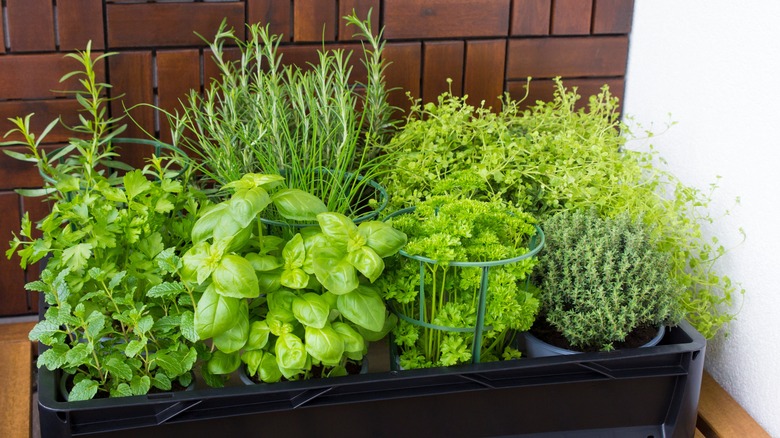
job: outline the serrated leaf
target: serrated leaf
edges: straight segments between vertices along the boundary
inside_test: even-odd
[[[146,179],[141,170],[135,170],[124,175],[123,181],[125,189],[128,195],[128,200],[131,200],[138,195],[149,189],[152,185],[150,181]]]
[[[104,364],[104,368],[115,377],[122,380],[129,380],[133,377],[131,368],[128,364],[121,360],[115,357],[110,357]]]
[[[48,370],[54,370],[63,367],[66,361],[66,355],[68,351],[68,347],[62,344],[57,344],[46,350],[38,356],[37,365],[40,368],[45,366]]]
[[[151,380],[152,385],[156,388],[166,391],[170,391],[172,387],[172,383],[169,377],[164,373],[160,372],[155,374],[155,375]]]
[[[158,366],[163,369],[168,376],[173,377],[183,374],[186,370],[184,369],[184,365],[176,358],[171,356],[164,353],[157,353],[153,359]]]
[[[59,332],[60,328],[58,324],[45,319],[40,321],[33,327],[27,337],[32,341],[37,341],[41,340],[44,344],[48,344],[44,339],[51,339],[52,336]]]
[[[149,376],[146,375],[142,376],[133,376],[130,385],[131,390],[134,395],[143,395],[148,393],[151,386],[151,380]]]
[[[144,348],[147,343],[146,340],[138,340],[134,339],[127,343],[125,349],[125,355],[132,358],[138,355]]]
[[[62,261],[72,270],[79,270],[85,267],[87,261],[92,255],[92,251],[93,245],[88,243],[81,243],[65,249],[62,253]]]
[[[180,316],[180,326],[181,334],[188,340],[192,342],[196,342],[200,339],[195,328],[194,318],[194,314],[190,311],[184,311]]]
[[[73,401],[90,400],[97,394],[99,383],[90,379],[84,379],[75,384],[71,390],[68,395],[68,401]]]
[[[134,395],[128,383],[120,383],[117,387],[110,390],[110,397],[128,397]]]
[[[154,286],[147,291],[146,295],[151,298],[155,298],[175,296],[186,291],[186,290],[182,283],[178,282],[164,282],[155,286]]]
[[[136,327],[137,331],[143,334],[147,333],[154,325],[154,320],[152,316],[148,315],[142,318],[137,322]]]
[[[88,357],[90,353],[89,348],[89,344],[85,343],[79,343],[65,353],[65,362],[71,366],[78,366],[84,363]]]

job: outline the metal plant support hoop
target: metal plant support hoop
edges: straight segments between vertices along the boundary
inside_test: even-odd
[[[536,256],[544,246],[545,236],[542,230],[538,225],[534,224],[537,233],[531,237],[528,252],[519,256],[495,261],[477,262],[448,262],[448,266],[468,268],[481,268],[481,278],[477,311],[477,319],[474,327],[451,327],[432,324],[425,321],[426,310],[425,301],[425,264],[439,264],[439,261],[427,257],[409,254],[403,250],[398,251],[402,256],[419,262],[419,277],[420,281],[418,298],[419,302],[418,318],[414,318],[404,314],[395,308],[392,303],[388,303],[391,311],[401,319],[411,324],[431,329],[438,330],[474,334],[472,345],[472,363],[479,363],[481,359],[482,337],[483,331],[493,329],[484,325],[487,291],[489,284],[489,271],[491,267],[501,266],[513,263]],[[385,220],[415,211],[415,206],[395,211],[384,219]],[[530,279],[526,278],[526,287]]]

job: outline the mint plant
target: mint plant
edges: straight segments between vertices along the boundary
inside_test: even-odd
[[[175,157],[154,157],[144,169],[131,170],[121,175],[111,169],[130,169],[116,160],[112,141],[125,127],[116,127],[120,119],[106,119],[106,85],[96,81],[95,64],[111,54],[93,57],[88,44],[86,51],[65,55],[79,61],[84,69],[63,76],[63,80],[76,75],[84,89],[73,92],[82,108],[81,124],[71,128],[77,136],[66,146],[50,156],[40,146],[46,134],[58,121],[54,120],[38,138],[29,129],[30,116],[11,119],[24,141],[4,143],[26,145],[28,153],[8,153],[15,158],[34,163],[44,178],[45,188],[21,193],[27,195],[46,195],[53,204],[51,213],[36,225],[42,237],[34,237],[32,223],[25,212],[19,235],[15,235],[6,256],[20,255],[22,268],[46,260],[39,280],[26,284],[27,289],[43,293],[46,306],[44,317],[31,331],[29,337],[49,347],[38,357],[38,366],[61,370],[73,380],[68,396],[71,401],[84,400],[99,396],[125,396],[145,394],[152,389],[170,390],[174,381],[187,387],[192,379],[191,371],[198,357],[191,296],[182,289],[169,289],[166,282],[174,277],[181,263],[176,250],[187,242],[200,195],[188,183],[190,174]]]
[[[471,363],[474,333],[446,329],[466,329],[476,327],[483,268],[454,266],[452,262],[484,262],[501,261],[529,254],[532,236],[537,234],[534,217],[501,201],[481,201],[450,195],[437,195],[419,204],[413,212],[392,217],[391,224],[408,235],[409,241],[404,249],[405,254],[423,256],[431,260],[422,263],[409,257],[394,257],[391,266],[378,282],[386,300],[401,314],[414,319],[423,318],[420,324],[403,317],[393,333],[395,341],[400,348],[400,366],[406,369]],[[489,267],[484,327],[480,353],[481,361],[517,358],[520,354],[513,346],[514,333],[530,328],[537,314],[539,301],[524,287],[536,261],[529,257],[515,262]]]
[[[714,264],[727,251],[715,238],[708,240],[702,234],[701,225],[715,220],[707,209],[711,194],[688,186],[660,167],[658,154],[633,151],[624,147],[630,132],[620,121],[618,101],[605,86],[599,94],[590,97],[586,109],[575,108],[580,97],[575,90],[566,89],[560,79],[556,79],[556,93],[551,101],[537,103],[522,111],[518,102],[505,97],[502,110],[498,113],[468,105],[466,99],[445,93],[434,103],[414,105],[403,128],[387,147],[396,156],[397,166],[380,181],[392,195],[388,211],[415,205],[433,195],[442,181],[458,178],[471,183],[471,196],[477,199],[500,198],[543,220],[557,213],[594,210],[602,217],[613,217],[625,211],[644,222],[655,233],[654,246],[672,259],[668,274],[673,281],[686,287],[677,304],[683,309],[686,318],[706,337],[713,337],[734,315],[730,310],[735,294],[742,291],[729,277],[716,271]]]
[[[181,285],[197,298],[194,327],[199,339],[211,339],[213,345],[204,373],[212,384],[220,385],[222,377],[236,370],[242,362],[246,364],[248,374],[266,382],[346,374],[346,361],[361,362],[367,350],[368,342],[379,339],[388,333],[395,321],[389,317],[382,296],[371,284],[379,278],[385,267],[383,259],[396,253],[406,243],[406,236],[385,223],[372,221],[355,224],[343,214],[324,211],[324,203],[307,192],[281,187],[282,177],[275,175],[247,174],[239,180],[225,185],[224,189],[234,191],[229,198],[204,210],[193,226],[193,246],[182,255]],[[266,234],[260,216],[272,204],[287,218],[313,221],[317,224],[285,238]]]

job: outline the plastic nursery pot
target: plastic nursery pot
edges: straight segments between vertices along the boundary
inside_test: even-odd
[[[360,192],[357,196],[358,199],[353,200],[352,211],[344,213],[356,224],[363,222],[377,219],[379,215],[387,206],[389,199],[386,189],[381,185],[372,179],[368,179],[360,175],[356,175],[350,172],[344,172],[344,179],[348,181],[354,180],[356,185],[361,187]],[[269,232],[275,228],[279,229],[297,231],[301,229],[310,227],[317,226],[316,222],[311,223],[307,222],[289,222],[266,218],[260,218],[261,222],[266,225]],[[364,205],[373,195],[377,195],[379,199],[377,206],[372,209],[368,205]],[[331,174],[332,170],[317,170],[315,174]],[[280,176],[286,176],[286,172],[282,171]]]
[[[59,375],[59,383],[58,387],[59,391],[59,394],[65,402],[69,402],[69,393],[68,388],[72,382],[73,375],[62,372]],[[191,382],[186,388],[178,389],[173,389],[169,391],[159,391],[154,388],[150,390],[149,394],[153,394],[157,392],[161,392],[163,393],[167,392],[186,391],[194,391],[196,384],[196,380],[194,371],[190,371],[192,378]]]
[[[531,358],[578,354],[583,352],[561,348],[545,342],[541,340],[529,332],[523,332],[522,337],[525,343],[526,355]],[[663,338],[666,332],[666,328],[661,325],[655,337],[645,344],[640,346],[639,348],[645,348],[658,345]]]
[[[390,310],[398,316],[401,320],[423,328],[447,332],[473,333],[471,364],[481,363],[482,336],[484,332],[492,330],[492,326],[485,326],[484,322],[486,311],[487,293],[489,285],[489,274],[490,268],[512,264],[536,256],[544,246],[545,236],[542,230],[538,225],[534,225],[536,232],[531,238],[528,252],[519,256],[500,260],[480,262],[448,262],[447,266],[457,268],[477,268],[481,270],[481,278],[476,307],[476,321],[473,327],[455,327],[433,324],[427,321],[426,306],[425,274],[427,269],[426,265],[434,265],[440,262],[424,256],[412,255],[402,250],[398,251],[402,257],[419,262],[419,284],[417,305],[418,315],[407,315],[397,309],[392,303],[388,303]],[[415,211],[415,207],[409,207],[389,214],[384,220],[389,220],[400,215],[409,214]],[[395,359],[391,361],[391,365],[396,363]],[[401,354],[397,350],[395,354]]]

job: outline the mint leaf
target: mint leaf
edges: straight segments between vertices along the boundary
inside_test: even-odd
[[[76,383],[68,395],[68,401],[72,401],[89,400],[93,398],[97,393],[99,387],[98,382],[94,381],[90,379],[84,379]]]
[[[149,289],[146,294],[147,296],[152,298],[167,297],[175,296],[186,291],[182,283],[178,282],[164,282]]]

